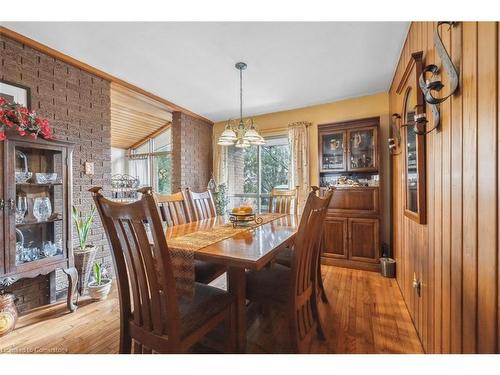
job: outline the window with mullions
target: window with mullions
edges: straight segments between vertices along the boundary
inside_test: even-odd
[[[266,145],[260,146],[253,146],[243,149],[233,149],[230,153],[230,162],[229,181],[230,187],[231,204],[235,206],[245,202],[249,203],[260,212],[265,212],[268,210],[269,198],[269,194],[273,188],[288,190],[288,172],[290,161],[289,145],[287,137],[274,137],[272,138],[266,138]]]
[[[163,194],[171,194],[172,159],[171,130],[170,128],[153,138],[152,138],[142,145],[135,149],[133,149],[130,157],[131,161],[130,173],[135,177],[139,178],[141,186],[152,186],[154,191]]]

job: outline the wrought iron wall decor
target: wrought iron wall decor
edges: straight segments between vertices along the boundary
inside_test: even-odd
[[[424,135],[434,130],[439,128],[440,122],[440,111],[439,104],[445,101],[455,93],[458,87],[459,79],[457,70],[452,61],[442,41],[440,33],[440,27],[444,25],[448,25],[450,29],[458,24],[455,22],[447,21],[437,22],[437,26],[434,32],[434,42],[435,48],[441,60],[444,70],[448,76],[449,80],[450,91],[448,95],[439,98],[434,96],[433,93],[438,93],[445,87],[438,75],[440,70],[438,66],[434,64],[430,64],[424,67],[419,78],[419,85],[424,95],[425,102],[429,104],[433,113],[434,123],[433,127],[429,131],[425,128],[428,121],[424,115],[419,118],[415,118],[416,122],[423,126],[415,128],[416,133],[420,135]],[[427,72],[431,74],[429,79],[426,79]]]
[[[401,152],[400,148],[401,138],[401,128],[413,126],[414,130],[417,135],[426,135],[434,130],[438,130],[440,125],[440,104],[448,99],[456,92],[459,82],[459,74],[450,57],[441,39],[440,29],[443,25],[447,25],[451,28],[456,26],[459,22],[446,21],[438,22],[433,37],[435,48],[442,62],[442,65],[449,79],[449,94],[441,97],[434,97],[435,93],[439,93],[445,86],[439,78],[440,68],[434,64],[430,64],[424,67],[418,79],[418,83],[424,97],[425,104],[429,104],[433,115],[433,119],[434,123],[431,129],[427,129],[428,121],[424,110],[416,114],[413,121],[401,125],[401,115],[397,113],[393,113],[391,123],[392,133],[392,137],[388,139],[388,144],[389,150],[392,155],[399,155]],[[426,74],[430,74],[429,79],[426,79]]]
[[[394,156],[399,155],[401,152],[400,146],[401,142],[401,129],[406,127],[413,126],[415,134],[420,135],[424,135],[428,133],[434,129],[434,128],[429,131],[425,131],[425,123],[428,122],[424,119],[426,118],[425,113],[415,114],[413,121],[404,124],[400,124],[402,119],[400,114],[394,113],[391,117],[391,123],[392,137],[388,138],[388,145],[390,153]]]

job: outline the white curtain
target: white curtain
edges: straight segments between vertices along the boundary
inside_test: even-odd
[[[140,186],[150,186],[151,184],[149,176],[149,164],[147,156],[142,157],[131,157],[129,161],[129,174],[139,179]]]
[[[214,177],[217,183],[217,184],[221,184],[225,183],[227,188],[228,186],[228,146],[220,146],[214,145],[218,149],[214,153],[215,158],[214,167]]]
[[[291,190],[298,186],[298,212],[301,213],[308,195],[310,182],[309,169],[309,157],[308,126],[311,124],[307,122],[297,122],[288,125],[288,135],[290,151],[289,183]]]

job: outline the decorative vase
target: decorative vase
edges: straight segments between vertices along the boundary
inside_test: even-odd
[[[0,291],[0,338],[13,330],[14,330],[18,317],[18,313],[15,304],[16,299],[14,294],[10,293],[5,293],[2,291]]]
[[[97,249],[97,247],[92,245],[88,245],[84,250],[79,249],[81,248],[74,249],[74,260],[75,268],[77,269],[79,277],[77,286],[78,292],[82,297],[87,291],[88,282],[92,269]]]
[[[38,197],[34,199],[33,206],[33,214],[37,220],[39,222],[43,222],[48,220],[52,213],[52,209],[50,199],[47,197]]]
[[[97,285],[95,281],[89,283],[88,286],[89,294],[92,300],[97,301],[106,299],[110,291],[112,284],[112,279],[102,279],[101,284],[102,285]]]

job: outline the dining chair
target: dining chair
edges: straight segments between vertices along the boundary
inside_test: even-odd
[[[321,248],[322,244],[321,239],[318,245],[320,248],[318,252],[318,271],[317,269],[318,275],[318,293],[323,303],[329,304],[329,302],[324,286],[321,274],[321,253],[322,249]],[[291,267],[292,263],[293,250],[289,246],[281,251],[275,258],[275,262],[282,265],[287,267]],[[320,188],[316,186],[311,186],[311,190],[314,194],[319,195]]]
[[[157,200],[159,204],[162,220],[169,226],[185,224],[194,221],[185,192],[181,191],[170,195],[155,194]],[[222,265],[211,262],[195,259],[194,263],[195,275],[195,281],[206,284],[208,284],[224,273],[227,269]]]
[[[161,194],[155,194],[157,200],[159,204],[161,216],[163,221],[169,226],[184,224],[188,223],[192,221],[190,211],[187,200],[183,191],[169,195]]]
[[[286,267],[279,264],[257,271],[250,271],[246,273],[246,297],[252,302],[274,306],[285,312],[288,318],[292,345],[294,350],[301,353],[306,352],[315,332],[324,339],[324,333],[319,322],[319,316],[316,291],[319,247],[317,246],[322,233],[323,223],[332,195],[329,191],[324,198],[317,197],[312,191],[308,196],[295,238],[293,247],[294,247],[291,267]]]
[[[299,186],[296,186],[296,188],[291,190],[279,190],[274,187],[271,191],[269,201],[269,213],[279,213],[288,214],[292,213],[297,216],[298,210],[298,192]],[[293,205],[293,212],[290,211]]]
[[[184,353],[220,324],[225,324],[225,351],[235,350],[236,335],[235,330],[235,299],[228,293],[220,289],[195,282],[193,299],[177,295],[169,251],[156,200],[149,187],[138,190],[143,194],[140,200],[129,204],[119,203],[108,200],[100,193],[101,187],[93,187],[91,191],[112,251],[118,285],[120,305],[120,353]],[[145,223],[149,225],[153,244],[149,241]]]
[[[192,216],[195,221],[211,218],[217,216],[216,209],[212,194],[210,190],[202,192],[193,192],[190,188],[186,188],[186,194],[189,200],[191,208]]]

